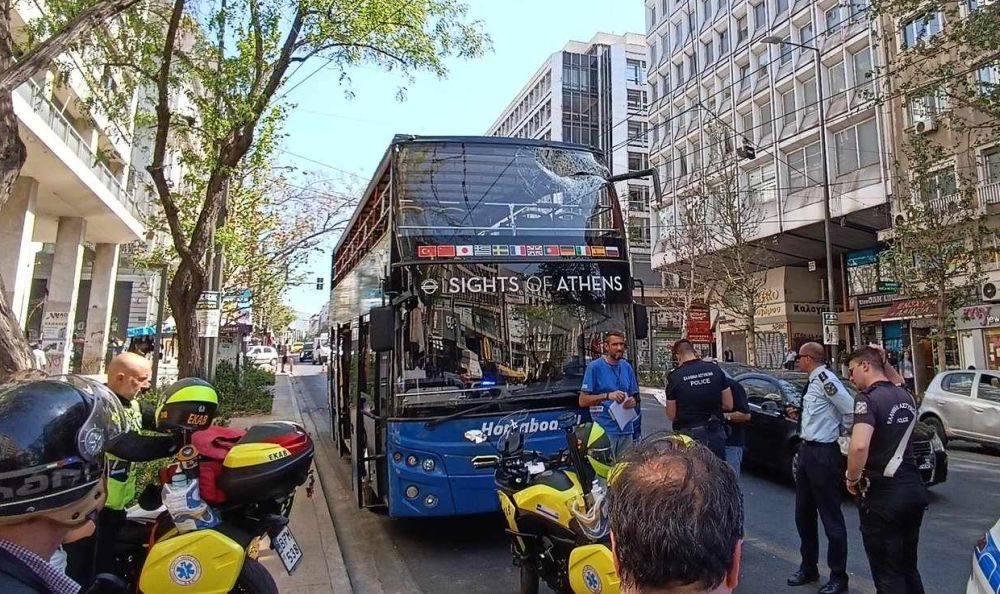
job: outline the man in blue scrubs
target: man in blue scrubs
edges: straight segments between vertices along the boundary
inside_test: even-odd
[[[634,441],[635,427],[639,422],[638,396],[639,388],[634,370],[628,361],[624,359],[626,344],[625,334],[618,331],[608,331],[603,338],[604,354],[589,363],[586,369],[579,397],[579,406],[590,408],[592,419],[604,429],[612,444],[612,453],[617,460],[621,455]],[[629,421],[622,428],[612,414],[611,407],[615,403],[620,403],[626,409],[634,410],[637,416]]]

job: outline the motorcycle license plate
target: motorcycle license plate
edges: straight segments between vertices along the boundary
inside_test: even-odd
[[[271,542],[272,547],[277,553],[281,561],[287,572],[291,575],[302,558],[302,552],[297,542],[288,527],[286,525]]]

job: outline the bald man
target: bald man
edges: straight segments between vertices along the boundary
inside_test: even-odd
[[[822,522],[828,541],[827,561],[830,571],[830,580],[819,590],[820,594],[837,594],[848,591],[847,558],[847,533],[841,506],[841,472],[842,456],[837,439],[845,433],[854,408],[853,399],[837,376],[825,364],[825,348],[818,343],[810,342],[801,346],[796,359],[799,369],[809,374],[809,380],[798,411],[790,411],[792,416],[798,420],[800,444],[794,470],[796,493],[795,520],[800,539],[801,564],[799,570],[787,580],[789,586],[800,586],[819,580],[818,562],[819,550],[817,515]]]
[[[142,430],[156,431],[154,407],[149,403],[139,403],[138,396],[149,387],[152,373],[151,364],[147,359],[135,353],[127,352],[115,356],[108,365],[107,386],[117,395],[126,411],[129,431],[119,437],[107,448],[108,478],[108,492],[106,506],[99,514],[96,537],[84,539],[66,546],[68,557],[67,574],[79,583],[92,583],[95,573],[116,573],[113,564],[113,546],[126,518],[125,506],[136,496],[136,473],[134,463],[151,461],[171,456],[176,453],[181,444],[177,437],[170,435],[143,435]]]

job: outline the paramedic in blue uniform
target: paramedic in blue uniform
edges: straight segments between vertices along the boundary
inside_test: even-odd
[[[590,362],[586,368],[579,398],[579,406],[590,408],[592,419],[604,429],[612,443],[612,453],[616,459],[633,443],[636,435],[636,426],[639,422],[638,416],[621,427],[610,411],[612,404],[621,403],[624,408],[633,410],[639,415],[638,401],[639,387],[633,368],[625,358],[626,341],[624,333],[617,331],[609,331],[604,336],[603,344],[604,354]]]
[[[723,423],[725,419],[724,414],[733,410],[733,395],[724,373],[716,363],[705,361],[699,358],[690,340],[682,339],[673,344],[673,353],[679,364],[668,376],[666,386],[666,416],[671,421],[673,430],[686,435],[704,445],[722,459],[726,460],[726,432]]]
[[[841,506],[842,481],[841,470],[842,456],[838,441],[847,424],[845,420],[854,410],[853,399],[836,375],[825,365],[825,351],[822,345],[812,342],[801,345],[797,358],[798,368],[810,375],[800,409],[789,409],[789,414],[799,422],[800,445],[796,463],[793,469],[796,491],[795,519],[800,541],[801,564],[799,570],[787,580],[789,586],[798,586],[818,581],[820,576],[818,568],[819,548],[817,514],[822,522],[828,542],[827,561],[830,571],[830,580],[819,590],[820,594],[836,594],[848,591],[847,558],[847,532]]]
[[[859,497],[860,527],[876,590],[880,594],[923,594],[924,590],[917,565],[917,553],[920,529],[927,502],[927,495],[912,450],[912,434],[918,409],[912,395],[900,385],[906,382],[886,361],[884,352],[872,347],[865,347],[853,353],[849,360],[849,377],[861,391],[854,407],[854,420],[845,479],[848,490]]]

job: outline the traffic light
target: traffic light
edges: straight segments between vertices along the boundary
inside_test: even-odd
[[[754,146],[744,137],[742,146],[737,148],[737,155],[743,159],[752,160],[756,158],[756,150]]]
[[[316,290],[323,290],[324,288],[324,278],[322,277],[317,277],[316,282]]]

